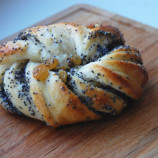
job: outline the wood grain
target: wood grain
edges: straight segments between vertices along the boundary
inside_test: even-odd
[[[146,67],[149,73],[149,81],[144,89],[144,93],[141,99],[132,106],[125,110],[120,116],[107,118],[103,120],[87,123],[88,124],[82,123],[75,125],[68,126],[57,129],[53,129],[38,121],[23,117],[16,116],[6,112],[0,107],[0,157],[8,158],[9,157],[38,157],[64,157],[87,158],[91,157],[122,158],[149,158],[158,157],[158,78],[158,30],[117,15],[88,5],[76,5],[62,12],[40,22],[34,25],[50,24],[60,22],[73,22],[85,24],[95,23],[104,24],[110,24],[119,28],[123,33],[127,42],[125,43],[140,49]],[[13,35],[1,41],[2,42],[12,39],[16,35]]]

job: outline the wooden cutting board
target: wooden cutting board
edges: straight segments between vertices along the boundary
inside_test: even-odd
[[[132,107],[127,109],[119,116],[105,119],[100,121],[96,121],[88,123],[82,123],[75,125],[68,126],[56,129],[46,126],[44,123],[24,117],[20,117],[6,112],[0,107],[0,157],[4,157],[8,158],[13,157],[32,157],[49,157],[62,157],[89,158],[93,157],[120,158],[126,158],[131,157],[138,158],[145,158],[158,157],[158,51],[158,30],[117,15],[88,5],[77,5],[61,12],[35,25],[48,24],[60,22],[75,22],[83,24],[95,23],[104,24],[110,24],[119,28],[123,33],[127,42],[126,44],[132,46],[139,48],[140,51],[144,60],[144,64],[149,72],[149,81],[144,90],[144,94],[140,100],[135,103]],[[1,43],[6,40],[12,39],[14,35],[5,39]]]

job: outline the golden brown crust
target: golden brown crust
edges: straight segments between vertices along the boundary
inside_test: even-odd
[[[107,63],[105,64],[108,64],[116,68],[121,72],[122,72],[131,78],[136,82],[134,83],[138,82],[136,83],[140,85],[140,86],[144,86],[148,80],[148,75],[146,69],[145,70],[144,66],[130,62],[130,61],[127,62],[119,60],[110,60],[105,62]],[[131,70],[133,71],[130,71]]]
[[[95,110],[100,112],[104,112],[112,114],[115,113],[115,114],[119,114],[123,108],[124,107],[126,106],[126,103],[120,98],[116,95],[110,92],[104,90],[100,88],[93,86],[87,82],[86,82],[80,78],[79,78],[76,76],[72,76],[72,82],[75,82],[76,83],[74,89],[75,91],[79,96],[87,98],[87,100],[89,104],[89,106]]]
[[[58,106],[62,106],[64,103],[64,107],[63,107],[60,112],[56,117],[57,122],[58,122],[63,125],[68,124],[70,124],[80,122],[93,120],[97,120],[101,118],[102,117],[96,114],[92,111],[88,109],[85,105],[81,103],[80,99],[73,93],[69,90],[63,82],[62,82],[57,85],[56,83],[53,87],[54,90],[58,91],[60,95],[56,96],[56,101],[58,104]],[[54,95],[53,93],[52,95]]]
[[[7,56],[12,55],[18,52],[21,53],[25,53],[26,49],[26,45],[24,46],[18,43],[15,43],[11,41],[8,42],[7,42],[4,44],[0,45],[0,53],[1,51],[0,56],[5,57],[3,56]]]
[[[125,41],[123,35],[116,27],[112,27],[111,25],[107,25],[105,26],[100,26],[93,29],[94,32],[101,31],[105,32],[109,32],[117,35],[117,39],[119,42],[119,43],[123,45],[124,43],[125,45]]]
[[[93,24],[89,24],[91,25],[87,25],[87,28],[90,28],[94,33],[95,31],[97,35],[98,34],[100,33],[97,31],[109,32],[114,34],[117,35],[117,40],[121,42],[119,43],[123,45],[125,44],[125,41],[123,35],[119,30],[118,28],[117,30],[117,28],[110,25],[103,26],[101,25],[102,26],[97,25],[97,26]]]
[[[118,29],[110,25],[104,26],[95,24],[87,26],[71,23],[61,23],[45,26],[39,26],[28,29],[20,34],[16,40],[7,42],[0,46],[0,91],[1,95],[0,102],[5,109],[12,112],[22,113],[27,116],[43,121],[52,126],[57,127],[61,125],[71,124],[80,122],[100,119],[107,114],[115,115],[120,113],[123,108],[128,104],[127,100],[137,100],[142,94],[143,90],[142,88],[148,80],[148,75],[143,63],[139,50],[133,47],[123,46],[125,42],[123,35]],[[58,59],[58,65],[50,71],[48,68],[47,75],[48,77],[44,80],[39,81],[33,77],[33,69],[42,63],[44,65],[45,61],[53,58]],[[64,67],[66,67],[67,74],[67,80],[62,81],[62,77],[60,76],[58,71]],[[75,65],[74,58],[81,60]],[[81,65],[78,67],[74,66]]]
[[[92,68],[97,69],[95,70],[103,74],[104,76],[104,77],[101,77],[102,80],[106,80],[105,79],[105,76],[111,81],[114,86],[116,85],[117,86],[116,89],[122,92],[123,92],[132,98],[137,99],[141,96],[142,92],[142,88],[139,87],[132,82],[133,81],[127,82],[129,81],[125,78],[124,78],[118,74],[117,74],[110,70],[104,67],[97,65],[96,65]]]

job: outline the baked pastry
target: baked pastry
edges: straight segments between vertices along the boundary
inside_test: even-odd
[[[116,115],[120,113],[123,108],[127,106],[128,102],[132,100],[136,100],[141,96],[143,91],[142,88],[148,80],[148,75],[142,61],[141,55],[137,49],[129,46],[125,46],[125,41],[122,34],[117,28],[110,26],[93,25],[87,26],[69,23],[61,23],[45,26],[39,26],[28,29],[24,32],[21,32],[15,40],[0,45],[0,103],[7,111],[21,115],[22,114],[32,118],[44,121],[49,125],[56,127],[63,125],[80,122],[100,119],[107,114]]]

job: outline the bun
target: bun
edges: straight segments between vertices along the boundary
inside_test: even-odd
[[[141,96],[143,91],[142,88],[148,80],[148,75],[143,63],[140,53],[137,49],[129,46],[125,46],[125,41],[122,34],[117,28],[110,26],[91,25],[87,26],[69,23],[62,23],[45,26],[39,26],[28,29],[24,32],[21,32],[15,40],[0,45],[0,103],[7,111],[24,115],[39,120],[44,121],[49,125],[56,127],[63,125],[80,122],[100,119],[107,114],[115,115],[119,114],[124,107],[132,100],[136,100]]]

